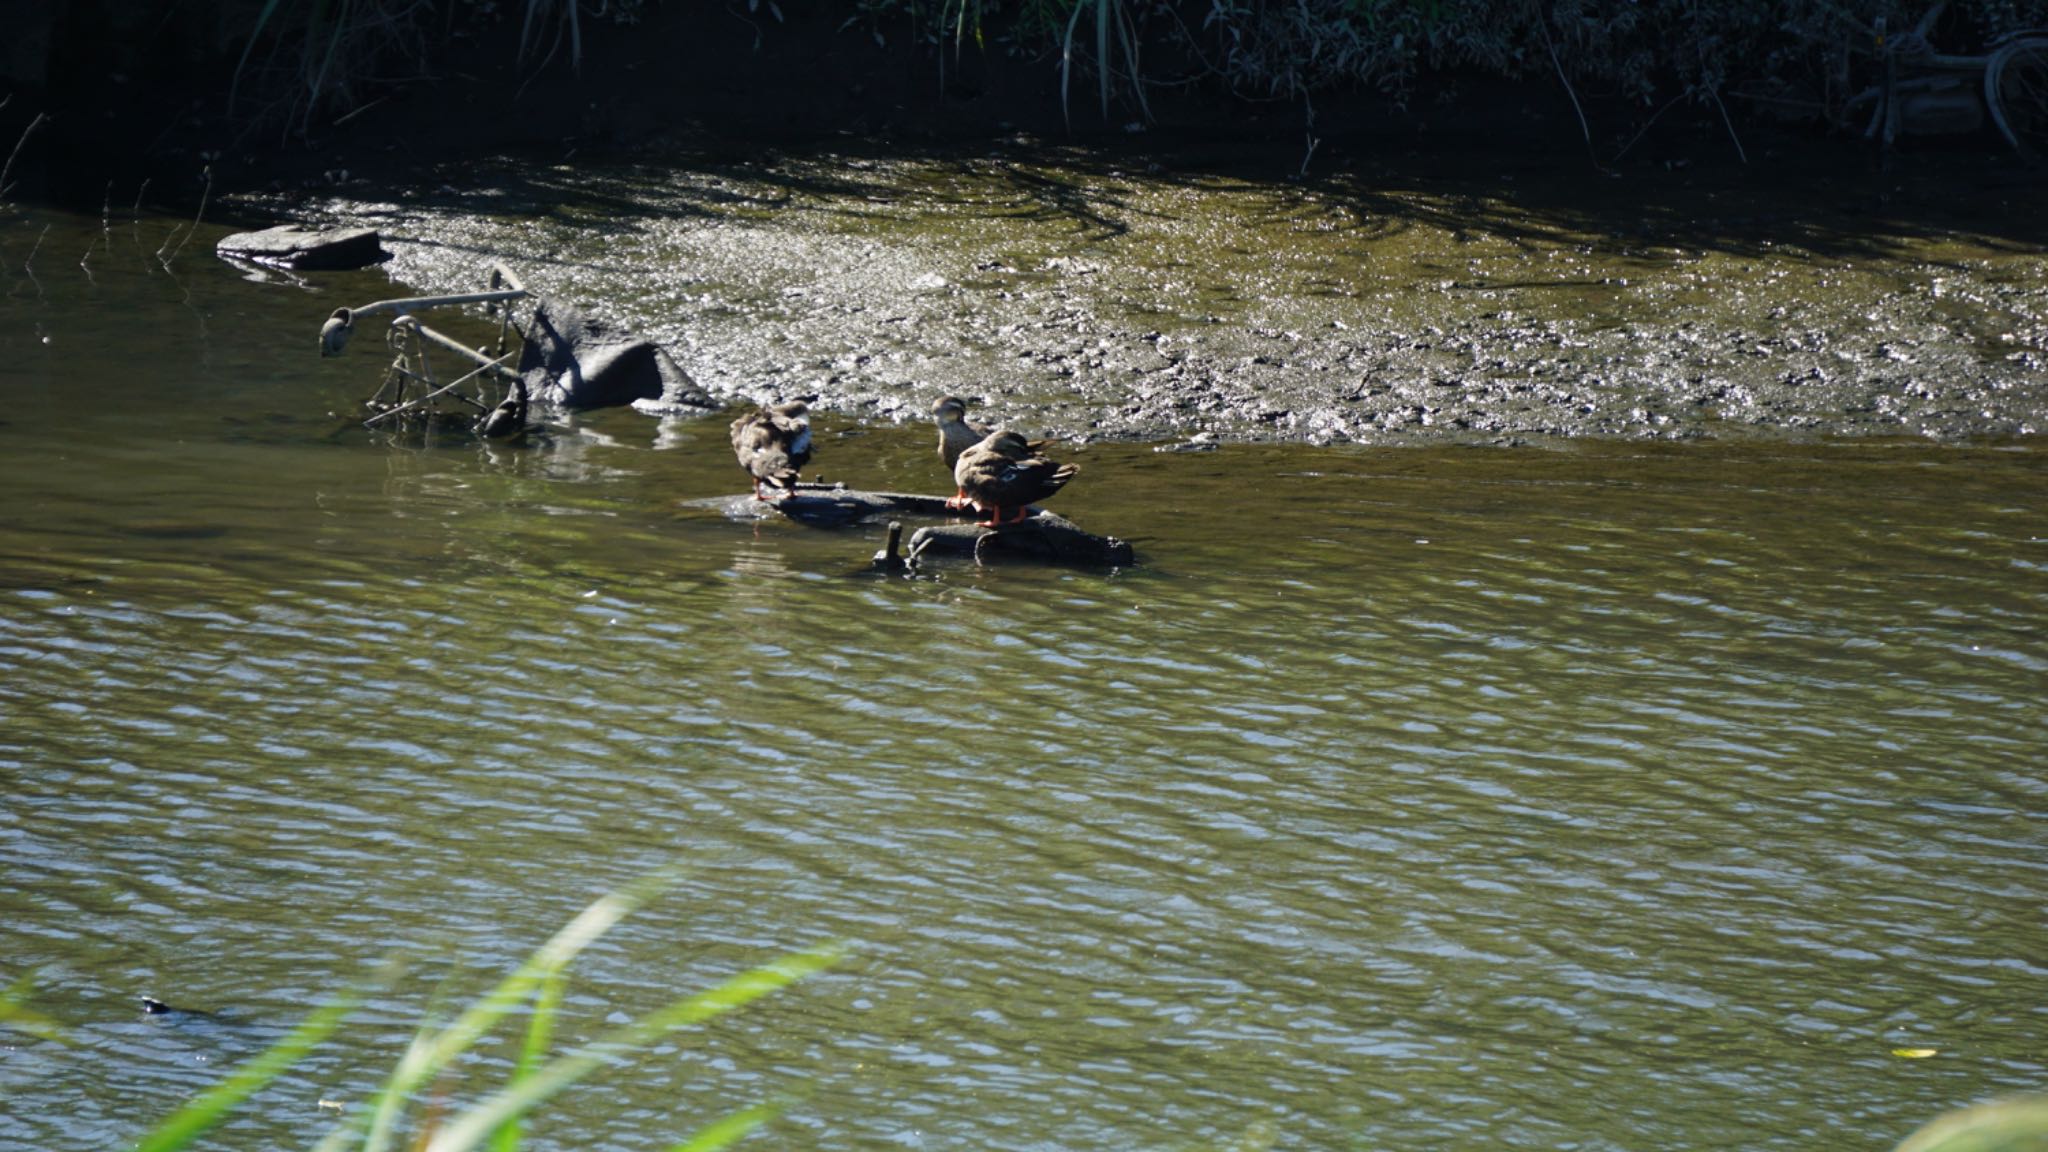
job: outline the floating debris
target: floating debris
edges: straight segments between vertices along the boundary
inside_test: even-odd
[[[393,299],[334,311],[321,327],[320,347],[323,357],[343,354],[359,320],[381,313],[397,313],[385,340],[394,357],[378,390],[365,402],[365,426],[425,431],[467,431],[498,442],[516,439],[525,432],[533,404],[571,411],[630,405],[655,416],[703,415],[719,406],[659,345],[620,332],[565,303],[533,295],[505,265],[493,264],[483,292]],[[498,337],[491,348],[473,347],[422,323],[415,314],[436,307],[483,304],[500,318]],[[436,377],[429,351],[446,351],[473,367],[445,385]],[[515,304],[533,300],[532,311],[523,325],[514,317]],[[516,368],[509,347],[513,335],[520,337]]]

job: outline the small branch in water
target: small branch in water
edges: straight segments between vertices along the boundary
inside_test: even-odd
[[[176,248],[171,251],[167,259],[164,254],[164,248],[160,247],[156,257],[168,272],[170,264],[182,250],[185,243],[196,230],[200,223],[211,191],[211,168],[209,164],[203,171],[205,182],[200,203],[192,225],[185,230]],[[163,247],[169,247],[171,237],[167,237]],[[179,236],[175,229],[171,236]]]
[[[164,266],[168,271],[168,265],[165,259],[165,253],[175,239],[184,231],[186,226],[181,223],[174,226],[172,230],[166,237],[154,255],[159,264]]]
[[[40,281],[35,275],[32,268],[32,263],[49,231],[51,226],[46,224],[23,265],[23,270],[28,280],[35,285],[39,300],[43,295],[43,290]]]
[[[24,271],[33,278],[32,263],[49,231],[51,226],[46,224],[28,256],[24,262]]]
[[[91,276],[89,261],[94,249],[104,240],[108,245],[111,253],[110,210],[112,182],[111,178],[107,184],[103,201],[102,224],[102,235],[92,241],[79,262],[81,268],[85,270],[89,280]]]
[[[151,180],[144,178],[139,186],[131,217],[131,241],[137,256],[143,256],[140,208]],[[143,257],[143,270],[148,271],[147,257]],[[110,242],[109,249],[111,255],[112,248]]]
[[[46,113],[39,113],[26,127],[4,166],[0,166],[0,200],[4,198],[12,188],[7,177],[26,142],[36,129],[50,119]]]

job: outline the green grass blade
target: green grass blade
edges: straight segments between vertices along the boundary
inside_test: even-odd
[[[1120,19],[1117,26],[1118,36],[1124,51],[1132,85],[1143,121],[1149,125],[1153,119],[1145,93],[1143,78],[1139,67],[1137,29],[1128,12],[1120,12]]]
[[[681,999],[636,1021],[612,1030],[580,1051],[557,1059],[517,1086],[486,1099],[441,1130],[428,1145],[427,1152],[468,1152],[509,1120],[522,1114],[590,1075],[630,1049],[641,1047],[674,1029],[700,1023],[738,1008],[831,966],[844,956],[844,946],[832,943],[801,950],[733,978],[709,990]]]
[[[668,870],[600,897],[543,945],[487,995],[471,1004],[455,1021],[425,1044],[416,1044],[399,1063],[378,1096],[364,1145],[365,1152],[386,1152],[397,1116],[412,1093],[477,1041],[539,986],[550,972],[560,971],[584,948],[659,891],[675,882],[678,873]]]
[[[566,978],[560,970],[548,972],[544,978],[521,1052],[507,1085],[508,1089],[517,1087],[532,1077],[541,1065],[552,1037],[553,1025],[566,991]],[[494,1152],[516,1152],[521,1138],[521,1117],[514,1117],[499,1128],[492,1141]]]
[[[1074,38],[1080,17],[1085,5],[1085,0],[1075,5],[1075,7],[1069,18],[1063,39],[1060,73],[1061,81],[1061,103],[1063,123],[1071,131],[1071,119],[1068,103],[1068,97]]]
[[[1101,112],[1106,124],[1109,119],[1110,79],[1110,53],[1111,7],[1115,0],[1093,0],[1096,10],[1096,25],[1097,61]]]
[[[705,1125],[686,1140],[670,1148],[667,1152],[720,1152],[780,1115],[787,1107],[777,1102],[755,1106],[736,1112]]]
[[[1947,1112],[1926,1124],[1898,1145],[1893,1152],[2034,1152],[2048,1145],[2048,1095],[2033,1095],[2000,1099]]]
[[[518,50],[519,59],[523,62],[528,57],[531,33],[537,17],[548,4],[548,0],[526,0]]]
[[[167,1152],[185,1147],[239,1104],[281,1075],[336,1029],[343,1019],[360,1007],[366,990],[358,987],[310,1013],[298,1027],[263,1052],[249,1060],[158,1125],[140,1140],[134,1152]]]
[[[258,15],[249,35],[249,40],[232,74],[228,105],[232,110],[237,94],[239,81],[264,28],[280,6],[280,0],[267,0]]]
[[[49,1017],[26,1006],[25,1002],[33,989],[34,974],[31,970],[19,977],[0,994],[0,1025],[17,1032],[39,1039],[70,1045],[75,1044],[61,1024]]]
[[[572,71],[580,75],[580,67],[582,55],[582,41],[579,16],[580,0],[567,0],[567,18],[570,30],[571,44],[571,61]]]
[[[341,0],[326,47],[316,71],[309,83],[304,129],[311,132],[313,114],[320,101],[328,75],[349,30],[352,17],[352,0]]]

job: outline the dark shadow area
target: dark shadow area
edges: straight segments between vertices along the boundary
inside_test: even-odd
[[[963,207],[1070,219],[1092,235],[1120,234],[1129,206],[1118,190],[1131,181],[1270,186],[1275,219],[1378,235],[1415,223],[1539,247],[1602,234],[1617,244],[1752,253],[1789,245],[1831,258],[1884,254],[1926,237],[1957,232],[2016,249],[2048,244],[2047,181],[1989,133],[1903,141],[1884,166],[1860,138],[1686,102],[1647,109],[1632,101],[1573,92],[1540,72],[1516,81],[1444,73],[1399,102],[1374,93],[1317,95],[1312,111],[1302,100],[1244,100],[1195,84],[1158,83],[1147,127],[1129,106],[1102,115],[1088,89],[1063,107],[1058,59],[999,46],[904,50],[824,7],[776,21],[664,6],[629,27],[596,21],[583,30],[581,66],[518,59],[516,20],[476,28],[432,74],[398,85],[319,132],[258,136],[231,116],[223,94],[163,74],[132,42],[197,34],[171,18],[108,27],[136,67],[95,83],[93,61],[56,58],[45,91],[17,90],[0,113],[0,151],[20,143],[15,194],[116,211],[133,198],[184,212],[203,194],[270,193],[281,201],[331,190],[496,211],[633,219],[655,196],[664,212],[713,214],[830,202],[838,212],[891,204],[901,188],[873,166],[904,159],[1000,168],[1017,199]],[[489,166],[490,196],[476,196],[479,157],[515,157]],[[92,20],[98,7],[71,5],[62,24]],[[629,187],[614,184],[621,163],[638,167]],[[783,203],[757,192],[764,182],[787,193]],[[687,188],[664,174],[689,171]]]
[[[1463,239],[1491,238],[1531,249],[1578,244],[1596,235],[1621,248],[1724,252],[1758,256],[1787,248],[1842,259],[1891,257],[1932,238],[1959,235],[2017,253],[2048,246],[2047,179],[1993,153],[1954,149],[1904,157],[1892,172],[1872,172],[1860,150],[1840,142],[1787,140],[1767,164],[1712,161],[1636,168],[1607,176],[1561,157],[1442,152],[1411,139],[1409,152],[1299,176],[1284,174],[1270,145],[1249,139],[1227,156],[1206,140],[1192,156],[1169,131],[1134,142],[1054,142],[1019,133],[996,139],[839,138],[735,142],[712,133],[639,149],[580,152],[599,180],[515,148],[478,162],[352,167],[357,191],[395,197],[406,205],[491,215],[548,216],[627,230],[652,211],[674,216],[730,217],[736,211],[896,212],[906,193],[896,166],[904,162],[974,178],[982,193],[956,197],[943,188],[921,189],[919,199],[958,211],[1071,222],[1079,234],[1103,239],[1127,232],[1133,183],[1204,189],[1226,184],[1268,189],[1270,223],[1379,238],[1424,225]],[[260,201],[286,209],[310,192],[281,186]],[[992,174],[1015,195],[991,200],[984,192]],[[722,178],[754,189],[744,194],[720,186]]]

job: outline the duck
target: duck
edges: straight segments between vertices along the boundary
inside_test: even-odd
[[[954,471],[957,486],[974,507],[988,517],[980,526],[989,527],[1021,522],[1031,515],[1029,504],[1050,498],[1078,473],[1077,465],[1061,464],[1043,456],[1033,443],[1017,432],[1005,431],[990,434],[959,454]],[[1015,515],[1006,517],[1005,510],[1013,510]]]
[[[957,396],[947,395],[935,402],[932,413],[939,432],[938,453],[948,472],[953,472],[962,453],[988,436],[990,431],[967,420],[965,402]],[[948,509],[965,509],[970,503],[963,490],[956,490],[956,494],[945,502]]]
[[[949,473],[955,472],[959,458],[965,451],[986,439],[993,431],[968,420],[966,403],[958,396],[946,395],[935,402],[932,413],[939,432],[938,453]],[[965,509],[973,505],[964,490],[956,489],[955,496],[947,499],[945,506],[950,509]],[[1026,441],[1031,454],[1037,454],[1055,441],[1049,439]]]
[[[808,405],[802,401],[793,401],[773,406],[762,406],[731,423],[731,441],[739,464],[754,480],[755,499],[767,500],[762,487],[764,482],[782,491],[775,499],[787,498],[797,482],[800,469],[810,461],[812,444]]]

